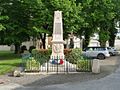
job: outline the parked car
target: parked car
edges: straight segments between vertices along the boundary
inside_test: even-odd
[[[83,56],[92,57],[94,58],[101,59],[101,60],[107,58],[105,57],[110,57],[110,55],[108,49],[105,47],[87,47],[87,48],[83,50]]]
[[[107,48],[111,57],[112,56],[118,55],[118,51],[113,47],[107,47]]]

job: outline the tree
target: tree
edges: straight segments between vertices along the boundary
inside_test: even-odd
[[[77,32],[80,37],[83,35],[85,36],[85,38],[83,42],[83,48],[87,47],[89,44],[90,38],[92,34],[93,36],[93,33],[97,31],[97,25],[95,21],[97,21],[95,19],[94,12],[96,8],[95,4],[96,6],[95,1],[91,0],[77,0],[76,4],[77,3],[81,3],[82,9],[81,15],[84,21],[83,22],[81,25],[81,29],[80,27]]]
[[[102,39],[101,37],[99,41],[101,42],[99,43],[103,43],[101,45],[105,46],[106,45],[106,41],[108,41],[110,37],[110,34],[111,28],[114,33],[114,30],[112,29],[113,27],[111,26],[114,26],[114,20],[113,20],[115,17],[114,7],[114,3],[112,3],[112,0],[105,0],[100,4],[103,4],[103,6],[101,6],[102,10],[102,14],[100,14],[104,16],[103,17],[101,20],[99,18],[99,25],[101,29],[100,32],[103,32],[104,36],[105,35]],[[102,35],[101,33],[100,35]]]
[[[117,31],[118,32],[116,28],[114,27],[116,27],[116,23],[119,21],[120,21],[119,17],[120,19],[120,1],[118,0],[112,0],[113,5],[114,3],[114,8],[113,8],[115,15],[115,16],[110,22],[110,30],[109,28],[110,35],[109,42],[109,46],[114,47],[114,44]]]
[[[0,31],[1,43],[4,44],[11,45],[9,44],[14,44],[15,46],[15,53],[19,53],[20,46],[22,42],[28,40],[29,38],[29,31],[26,30],[28,30],[27,28],[27,24],[29,20],[29,18],[28,14],[25,10],[24,6],[22,6],[21,1],[17,0],[5,0],[1,3],[4,3],[2,7],[6,10],[5,12],[1,12],[2,15],[6,15],[10,18],[8,20],[3,22],[4,23],[4,27],[7,28],[3,31]]]
[[[89,43],[90,37],[94,32],[99,32],[100,40],[99,40],[102,46],[105,46],[106,45],[106,41],[109,40],[109,35],[110,25],[113,23],[111,23],[115,16],[114,7],[114,2],[113,4],[112,0],[80,0],[82,1],[77,0],[78,2],[76,3],[81,3],[83,7],[82,11],[84,19],[84,23],[82,28],[81,28],[80,32],[84,32],[83,34],[85,35],[85,46],[86,48]],[[100,30],[97,29],[100,28]],[[79,33],[81,34],[83,33]],[[107,38],[104,38],[105,37]]]
[[[3,7],[2,6],[6,3],[2,2],[4,3],[0,3],[0,31],[3,30],[5,30],[4,23],[3,21],[6,20],[8,20],[9,17],[6,15],[2,15],[2,12],[5,12],[7,10]]]
[[[45,40],[46,34],[47,32],[50,36],[52,34],[53,24],[53,17],[54,11],[58,10],[63,11],[64,33],[65,38],[67,38],[67,34],[71,32],[71,31],[76,32],[80,27],[79,23],[80,24],[81,24],[83,20],[82,19],[80,16],[80,12],[81,8],[80,4],[76,5],[75,0],[45,0],[47,1],[43,0],[3,0],[5,1],[1,1],[2,5],[2,9],[3,7],[5,10],[5,12],[1,12],[3,16],[7,16],[6,15],[10,18],[6,21],[3,21],[5,29],[4,31],[0,31],[0,38],[1,44],[9,44],[7,45],[14,44],[15,46],[15,53],[18,53],[19,51],[20,46],[23,41],[29,40],[30,36],[41,38],[43,43],[43,47],[45,48]],[[0,29],[3,29],[3,25],[2,23],[2,28]]]
[[[39,32],[41,38],[43,43],[43,47],[45,48],[45,37],[46,33],[49,33],[51,35],[53,31],[53,19],[54,11],[60,10],[61,12],[62,10],[63,18],[63,24],[64,34],[64,38],[65,38],[69,37],[66,35],[71,32],[71,31],[76,32],[78,28],[79,30],[80,26],[79,24],[81,24],[82,20],[81,16],[80,18],[80,14],[81,6],[80,5],[76,5],[75,0],[63,0],[65,1],[61,0],[42,0],[42,8],[45,8],[40,11],[36,11],[37,16],[36,18],[33,14],[33,18],[35,21],[33,22],[37,22],[33,25],[34,27],[34,29],[38,32]],[[42,33],[44,33],[44,37],[42,39]]]
[[[115,39],[117,33],[117,29],[115,27],[114,19],[110,21],[111,25],[108,27],[110,27],[109,30],[109,45],[110,47],[114,47]]]

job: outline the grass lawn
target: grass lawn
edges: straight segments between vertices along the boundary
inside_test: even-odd
[[[15,55],[13,52],[7,51],[0,51],[0,75],[5,74],[12,71],[17,67],[19,66],[22,61],[19,55]]]

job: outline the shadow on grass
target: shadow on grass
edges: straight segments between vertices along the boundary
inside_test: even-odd
[[[2,75],[12,71],[14,69],[19,67],[20,66],[21,66],[22,61],[20,57],[20,55],[16,54],[12,53],[14,52],[8,51],[0,51],[0,75]]]
[[[8,60],[19,59],[21,57],[20,54],[14,54],[13,52],[9,51],[0,51],[0,61],[3,60]]]
[[[18,67],[22,64],[19,62],[14,63],[10,64],[12,63],[0,63],[0,66],[14,66]]]

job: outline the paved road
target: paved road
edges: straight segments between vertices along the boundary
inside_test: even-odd
[[[110,86],[107,85],[115,85],[113,84],[120,86],[120,85],[118,85],[120,82],[118,84],[119,79],[120,69],[118,69],[115,73],[116,68],[118,67],[119,63],[120,56],[115,56],[117,57],[112,57],[105,60],[102,60],[100,61],[101,65],[101,73],[96,75],[96,74],[89,73],[85,73],[69,74],[49,75],[25,75],[21,77],[9,77],[8,75],[0,76],[0,78],[5,80],[6,81],[5,84],[1,85],[0,86],[0,90],[10,90],[14,88],[17,88],[14,90],[34,90],[32,89],[41,90],[71,90],[75,89],[76,90],[96,90],[95,88],[99,87],[101,89],[97,89],[99,90],[120,90],[118,89],[104,89]],[[102,85],[106,87],[102,89],[100,87],[102,86]],[[114,74],[111,74],[112,73]],[[112,75],[109,75],[110,74]],[[114,77],[115,76],[117,77]],[[115,81],[116,80],[118,81]],[[114,83],[111,83],[112,82]]]
[[[117,71],[110,75],[101,79],[89,81],[80,83],[81,82],[75,82],[71,83],[73,82],[63,84],[51,85],[46,86],[42,87],[38,86],[39,87],[27,87],[17,88],[14,90],[35,90],[33,89],[40,90],[120,90],[120,66],[119,69]]]

